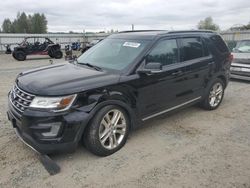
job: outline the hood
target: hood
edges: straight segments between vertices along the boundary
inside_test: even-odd
[[[250,65],[250,53],[232,53],[233,57],[233,62],[238,63],[249,63]]]
[[[114,84],[118,82],[120,76],[117,74],[108,73],[103,71],[103,72],[88,68],[84,66],[76,65],[68,63],[64,64],[48,66],[23,72],[18,76],[16,81],[18,86],[25,91],[35,95],[46,96],[57,96],[77,93],[95,88],[99,88],[100,87]]]

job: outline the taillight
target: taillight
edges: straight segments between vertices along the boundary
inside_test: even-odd
[[[231,63],[232,62],[234,57],[233,58],[233,54],[230,53],[228,59]]]

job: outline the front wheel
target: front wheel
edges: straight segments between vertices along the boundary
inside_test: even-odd
[[[128,136],[129,130],[129,119],[127,114],[121,107],[110,105],[103,108],[99,111],[97,113],[94,117],[86,131],[83,138],[85,146],[93,153],[99,156],[107,156],[112,154],[122,148],[126,142]]]
[[[24,61],[26,58],[26,54],[22,51],[15,51],[17,52],[13,52],[13,56],[16,60],[20,61]]]
[[[201,106],[205,109],[209,110],[213,110],[217,108],[218,108],[222,101],[224,95],[225,85],[221,79],[217,78],[211,85],[208,93],[205,98],[201,103]]]
[[[52,50],[48,51],[48,56],[49,54],[50,58],[54,58],[53,53],[50,51]]]

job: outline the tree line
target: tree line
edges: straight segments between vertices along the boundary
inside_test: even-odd
[[[35,12],[32,16],[31,14],[26,15],[26,13],[22,12],[23,13],[18,13],[16,18],[12,21],[8,18],[4,19],[3,23],[2,24],[2,32],[5,33],[47,33],[47,20],[44,14],[36,13]]]
[[[203,20],[200,20],[197,26],[198,29],[202,29],[211,30],[217,31],[220,30],[219,24],[218,26],[216,23],[215,24],[212,17],[208,17]],[[249,30],[250,28],[250,21],[249,23],[245,25],[241,25],[233,26],[230,28],[228,29],[233,31],[237,30],[240,31],[245,30]]]
[[[0,28],[0,32],[7,33],[47,33],[47,20],[44,14],[36,13],[35,12],[32,16],[31,14],[26,15],[26,14],[27,13],[23,12],[22,13],[18,13],[16,19],[15,18],[13,22],[8,18],[4,19],[2,26],[2,31]],[[219,31],[220,29],[219,25],[215,24],[212,17],[207,17],[203,20],[200,20],[197,26],[198,29],[202,29],[209,30]],[[250,23],[249,23],[245,25],[232,26],[229,30],[249,30],[250,28]],[[71,30],[69,33],[73,33]],[[111,33],[113,32],[112,30]]]

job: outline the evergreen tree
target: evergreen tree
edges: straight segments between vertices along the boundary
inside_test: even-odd
[[[46,33],[47,31],[47,21],[45,16],[43,15],[45,14],[41,14],[41,16],[39,13],[35,13],[37,14],[34,14],[31,20],[32,26],[32,33]]]
[[[12,24],[10,20],[10,18],[9,20],[8,18],[4,20],[2,26],[2,32],[5,33],[11,33],[12,31],[11,30]]]
[[[213,21],[212,17],[208,17],[206,18],[205,19],[200,21],[198,24],[198,29],[215,30],[215,31],[219,30],[219,26],[213,22]]]
[[[30,33],[30,29],[28,28],[30,28],[29,24],[28,19],[25,13],[23,13],[25,12],[21,13],[17,20],[18,29],[19,33]]]
[[[3,32],[8,33],[47,33],[47,20],[44,14],[42,14],[36,13],[32,15],[27,15],[23,12],[17,14],[17,18],[12,22],[11,23],[10,19],[5,19],[2,25],[2,28]]]

